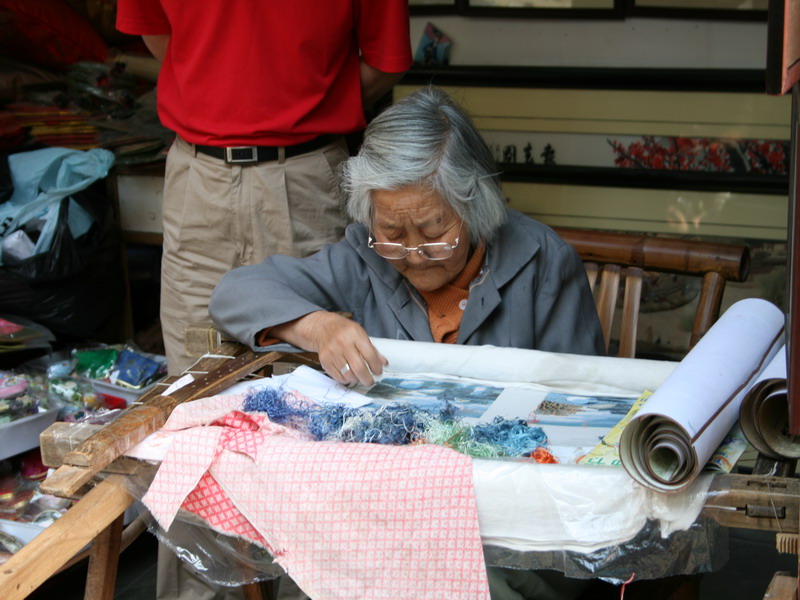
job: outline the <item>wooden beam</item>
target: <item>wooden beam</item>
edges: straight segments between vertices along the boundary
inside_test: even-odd
[[[91,490],[61,517],[45,529],[0,567],[0,597],[4,600],[23,600],[110,525],[133,503],[134,499],[126,490],[123,476],[111,475]]]
[[[121,547],[124,512],[115,519],[94,539],[90,552],[86,586],[83,600],[114,600],[119,557]]]
[[[757,475],[724,474],[715,476],[708,494],[703,511],[705,515],[713,518],[723,526],[747,529],[757,529],[789,533],[798,533],[798,523],[800,523],[800,480],[792,477],[780,477]]]
[[[797,578],[787,572],[776,572],[773,577],[765,594],[762,600],[797,600]]]

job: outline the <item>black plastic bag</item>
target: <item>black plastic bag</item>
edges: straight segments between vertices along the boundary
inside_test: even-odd
[[[105,180],[100,180],[70,197],[95,219],[90,229],[77,239],[72,236],[67,220],[70,196],[61,200],[56,230],[49,250],[14,264],[0,266],[0,311],[26,317],[48,328],[56,334],[83,339],[94,339],[109,323],[121,317],[124,295],[124,286],[121,251],[121,238],[112,206],[105,193]]]
[[[0,203],[7,201],[11,196],[13,192],[13,186],[8,161],[7,155],[0,155]]]

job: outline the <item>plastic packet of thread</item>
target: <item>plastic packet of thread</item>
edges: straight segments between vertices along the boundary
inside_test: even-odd
[[[90,379],[105,379],[111,371],[116,361],[119,354],[119,350],[112,347],[105,348],[85,349],[74,350],[73,354],[74,364],[73,371],[75,375]]]
[[[59,408],[58,419],[66,421],[75,421],[81,419],[89,412],[100,407],[101,401],[90,383],[80,379],[71,377],[57,377],[49,379],[48,388],[48,399],[53,406]]]
[[[46,406],[46,386],[42,377],[32,374],[16,373],[12,371],[0,371],[0,423],[4,423],[37,413],[40,406]]]
[[[161,373],[162,365],[158,362],[139,353],[124,348],[119,353],[108,379],[113,384],[134,389],[139,389],[151,382]]]
[[[27,378],[22,375],[17,375],[13,373],[0,371],[0,399],[11,399],[23,395],[28,387],[28,383]]]

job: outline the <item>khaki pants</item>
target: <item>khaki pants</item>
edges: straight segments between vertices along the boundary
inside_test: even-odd
[[[223,274],[234,267],[257,263],[275,252],[302,257],[312,253],[327,243],[340,240],[346,223],[337,188],[337,168],[348,156],[344,139],[316,151],[279,161],[266,162],[243,166],[227,164],[223,161],[194,151],[193,146],[178,138],[170,149],[167,161],[163,206],[163,224],[164,236],[161,281],[161,323],[170,374],[179,374],[194,362],[185,352],[184,331],[187,326],[210,322],[207,308],[211,292]]]
[[[220,160],[195,152],[193,146],[178,138],[170,150],[167,161],[163,206],[164,237],[161,282],[161,323],[170,374],[180,374],[195,361],[185,352],[184,333],[186,326],[209,323],[208,302],[213,289],[223,274],[234,267],[256,263],[275,253],[303,256],[313,253],[324,245],[341,239],[346,223],[337,185],[337,169],[348,156],[344,139],[316,151],[279,161],[259,163],[245,166],[229,165]],[[157,595],[158,599],[217,600],[238,600],[243,598],[241,588],[227,588],[209,584],[165,547],[159,545]],[[287,577],[282,577],[279,598],[306,598]]]

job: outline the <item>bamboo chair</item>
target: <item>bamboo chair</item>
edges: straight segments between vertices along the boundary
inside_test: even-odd
[[[722,298],[727,281],[743,282],[749,274],[749,250],[746,246],[632,234],[561,228],[555,228],[558,234],[575,248],[583,261],[589,283],[593,292],[607,352],[611,345],[612,330],[616,316],[620,313],[618,357],[635,358],[643,278],[647,272],[663,272],[703,277],[688,348],[693,347],[719,317]],[[699,597],[699,576],[679,576],[669,578],[633,583],[626,592],[634,599],[659,597],[665,600],[694,600]],[[615,598],[620,593],[617,587],[597,582],[581,599]],[[618,297],[622,289],[622,311],[617,311]]]
[[[688,348],[693,347],[719,317],[723,292],[728,281],[742,282],[747,278],[749,271],[749,251],[748,246],[660,237],[638,234],[606,232],[564,228],[556,228],[556,232],[576,249],[583,262],[594,295],[607,353],[611,344],[611,335],[617,313],[617,302],[621,287],[623,291],[618,357],[635,358],[642,281],[646,272],[664,272],[703,277]]]

